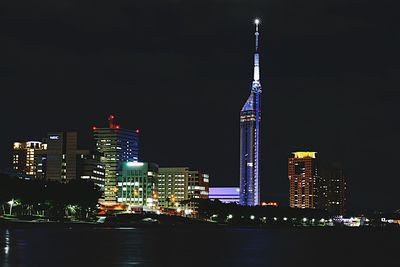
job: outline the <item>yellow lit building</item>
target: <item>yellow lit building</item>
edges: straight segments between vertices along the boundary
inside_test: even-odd
[[[40,155],[47,150],[47,144],[37,141],[30,141],[26,142],[15,142],[13,145],[13,170],[17,173],[32,177],[32,178],[36,178],[42,175],[37,171],[41,172],[43,168],[42,169],[42,164]]]

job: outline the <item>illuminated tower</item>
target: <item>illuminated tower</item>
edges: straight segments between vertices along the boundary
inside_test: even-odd
[[[101,153],[101,161],[105,166],[104,200],[107,202],[116,203],[117,201],[117,194],[118,190],[117,185],[117,178],[121,175],[123,163],[129,161],[131,162],[138,161],[138,144],[139,130],[129,130],[121,128],[120,126],[114,123],[114,116],[110,114],[109,121],[109,128],[99,128],[93,127],[94,138],[96,142],[97,151]]]
[[[261,117],[260,104],[261,90],[259,66],[259,59],[258,42],[259,34],[258,29],[260,21],[256,18],[255,23],[255,42],[254,65],[254,75],[251,87],[251,93],[240,113],[240,204],[248,206],[260,205],[259,163],[259,151],[260,123]]]
[[[290,186],[289,191],[290,199],[290,208],[315,208],[317,199],[316,194],[316,183],[318,179],[318,162],[316,156],[316,152],[300,151],[302,152],[293,152],[291,157],[289,157],[288,162],[288,175]]]

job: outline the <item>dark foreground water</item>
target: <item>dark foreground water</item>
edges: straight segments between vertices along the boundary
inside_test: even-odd
[[[400,266],[400,230],[391,230],[373,229],[367,230],[355,229],[201,229],[170,229],[8,229],[0,229],[0,267],[17,266],[51,267],[66,266],[203,266],[332,266]]]

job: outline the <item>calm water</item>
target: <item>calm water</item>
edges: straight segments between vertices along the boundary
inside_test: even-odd
[[[62,266],[232,266],[384,266],[400,266],[400,230],[387,230],[375,229],[369,230],[347,229],[219,229],[86,229],[0,229],[0,267],[17,266],[51,267]]]

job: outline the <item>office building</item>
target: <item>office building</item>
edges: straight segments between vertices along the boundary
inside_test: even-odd
[[[141,162],[134,161],[136,162],[123,162],[122,167],[121,174],[118,178],[117,187],[117,202],[129,205],[131,209],[137,207],[145,207],[151,209],[156,209],[158,206],[157,183],[158,169],[158,165],[153,163]]]
[[[159,206],[165,208],[174,208],[181,207],[195,211],[197,208],[195,201],[191,202],[190,200],[203,199],[208,199],[209,189],[209,175],[197,170],[192,170],[188,167],[165,167],[159,168],[158,185]],[[182,204],[182,202],[186,203],[188,204]]]
[[[46,163],[46,179],[53,181],[67,182],[73,180],[77,178],[76,171],[77,140],[77,132],[51,132],[47,134],[46,144],[47,142]]]
[[[250,95],[240,112],[240,205],[253,206],[260,204],[260,181],[259,158],[260,136],[260,128],[261,112],[260,108],[261,94],[261,89],[259,63],[258,39],[259,35],[258,29],[259,25],[259,20],[254,21],[256,26],[255,33],[254,72]]]
[[[104,194],[105,176],[105,165],[101,162],[100,158],[100,154],[96,152],[92,152],[88,150],[78,150],[77,153],[77,178],[93,181],[100,189]]]
[[[320,167],[319,172],[319,176],[316,183],[316,189],[317,195],[316,204],[316,208],[324,210],[329,212],[333,215],[346,215],[347,191],[347,184],[346,177],[344,173],[343,169],[340,164],[334,164],[330,166],[324,166]]]
[[[138,161],[138,142],[139,130],[129,130],[121,128],[120,125],[114,124],[114,115],[109,115],[109,127],[105,128],[101,128],[93,127],[94,139],[95,137],[97,151],[101,154],[101,161],[105,166],[105,188],[104,186],[105,202],[116,203],[117,199],[117,178],[121,173],[124,162],[131,162]]]
[[[42,152],[47,150],[47,144],[39,141],[30,141],[26,142],[14,142],[13,147],[13,171],[18,174],[26,176],[26,177],[35,178],[41,177],[41,173],[42,171],[41,166],[40,155],[44,153]],[[38,167],[40,168],[38,173]]]
[[[223,203],[232,203],[239,204],[240,198],[240,191],[239,187],[210,187],[209,192],[209,199],[212,200],[218,200],[222,202]]]
[[[318,176],[318,164],[316,156],[316,152],[293,152],[291,157],[289,157],[288,162],[288,175],[290,187],[289,193],[290,207],[293,208],[315,208],[316,195],[316,191],[315,184],[317,180]]]

